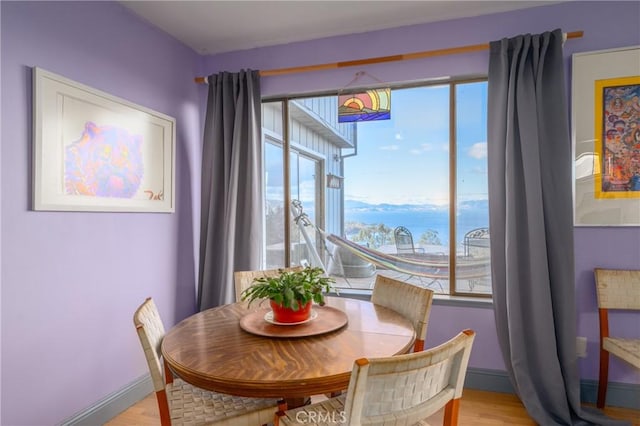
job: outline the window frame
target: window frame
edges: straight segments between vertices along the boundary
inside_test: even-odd
[[[447,305],[460,303],[464,305],[480,303],[482,307],[489,306],[492,298],[492,293],[475,293],[456,290],[456,254],[457,221],[457,160],[457,116],[456,112],[457,102],[456,87],[463,84],[487,82],[489,78],[485,75],[423,80],[390,84],[380,84],[344,89],[266,97],[262,98],[261,103],[281,102],[283,139],[270,137],[274,141],[281,141],[284,155],[287,158],[291,149],[302,150],[308,155],[318,158],[318,153],[311,154],[307,148],[291,142],[289,132],[289,102],[301,99],[318,97],[335,96],[341,94],[356,93],[363,90],[388,87],[394,90],[447,85],[449,89],[449,228],[449,251],[449,289],[447,294],[438,293],[434,295]],[[285,266],[290,266],[290,232],[291,220],[290,215],[285,215]],[[341,293],[352,293],[357,297],[367,297],[371,290],[340,289]],[[290,186],[290,168],[289,159],[285,158],[285,182]],[[291,201],[290,187],[287,187],[284,198],[286,205],[290,205]],[[325,222],[325,203],[326,193],[321,194],[323,212],[321,222]],[[324,164],[325,158],[321,158],[321,165],[323,172],[322,180],[326,171]],[[342,193],[342,205],[344,209],[344,193]],[[357,155],[357,142],[353,153]],[[340,230],[344,232],[344,219]],[[266,135],[263,130],[263,140]]]

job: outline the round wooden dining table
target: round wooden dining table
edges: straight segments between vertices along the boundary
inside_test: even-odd
[[[367,301],[341,297],[326,297],[327,309],[336,309],[346,314],[347,323],[336,330],[309,336],[293,337],[266,336],[247,331],[241,325],[241,320],[248,315],[263,315],[255,311],[264,310],[267,305],[261,306],[255,302],[249,306],[245,301],[205,310],[183,320],[166,333],[161,348],[164,359],[174,374],[189,383],[205,389],[240,396],[282,398],[295,399],[347,389],[354,361],[360,358],[386,357],[408,352],[415,340],[415,332],[412,323],[406,318],[394,311]]]

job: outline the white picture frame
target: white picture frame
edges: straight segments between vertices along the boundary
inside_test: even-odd
[[[610,183],[605,177],[611,167],[603,162],[611,160],[610,150],[604,145],[609,143],[609,135],[605,133],[607,118],[611,117],[603,97],[603,91],[618,87],[634,87],[640,75],[640,46],[630,46],[621,48],[579,53],[572,55],[572,138],[574,165],[574,189],[573,193],[575,226],[640,226],[640,190],[620,189],[613,190],[603,186],[603,182]],[[624,146],[624,154],[632,158],[640,158],[640,149],[636,150],[634,143],[630,147]],[[640,126],[639,114],[630,117],[627,113],[624,128],[632,126]],[[628,143],[628,131],[621,132],[616,143]]]
[[[162,212],[171,213],[175,211],[175,119],[171,117],[79,83],[40,68],[33,67],[33,209],[40,211]]]

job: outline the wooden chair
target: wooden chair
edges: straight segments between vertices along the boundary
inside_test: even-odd
[[[414,353],[423,350],[426,337],[428,322],[434,293],[432,290],[416,286],[408,283],[377,274],[376,280],[371,299],[372,303],[386,307],[395,311],[410,319],[414,326],[416,333],[416,339],[414,347]]]
[[[161,343],[165,333],[164,327],[155,304],[151,298],[147,298],[143,304],[136,310],[133,318],[136,329],[145,354],[157,399],[162,426],[177,425],[253,426],[266,424],[272,421],[277,408],[277,399],[262,399],[234,396],[212,392],[195,387],[179,379],[174,379],[166,363],[161,362]]]
[[[640,270],[618,270],[595,268],[595,276],[597,295],[597,301],[599,312],[600,334],[600,366],[597,403],[597,407],[602,409],[605,405],[608,380],[609,354],[616,356],[635,367],[640,369],[640,339],[623,338],[611,336],[609,330],[608,312],[612,309],[623,310],[640,310]]]
[[[293,267],[272,269],[266,270],[244,271],[236,271],[234,274],[234,278],[236,302],[241,301],[241,296],[242,292],[253,284],[254,279],[264,277],[271,277],[279,275],[281,271],[298,271],[303,269],[302,265]]]
[[[465,330],[447,342],[437,347],[420,352],[383,358],[359,359],[355,361],[346,395],[291,410],[279,411],[275,418],[275,425],[325,424],[358,425],[427,425],[422,421],[444,407],[445,411],[443,424],[449,426],[457,425],[460,400],[472,345],[475,335],[472,330]]]

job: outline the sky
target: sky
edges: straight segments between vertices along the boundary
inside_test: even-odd
[[[449,204],[449,85],[433,86],[391,90],[391,120],[358,122],[358,155],[344,159],[345,199],[361,201],[373,204]],[[458,170],[458,200],[487,199],[487,160],[486,156],[487,82],[460,84],[456,91],[456,98],[458,150],[457,154]]]
[[[432,204],[443,206],[449,205],[449,85],[443,85],[398,89],[393,89],[391,93],[391,120],[357,122],[358,154],[344,159],[344,177],[345,199],[375,204]],[[474,200],[487,200],[487,152],[486,147],[487,81],[458,84],[456,91],[458,196],[459,201]],[[267,175],[267,199],[282,200],[282,149],[266,143],[265,152]],[[315,186],[313,162],[307,160],[298,162],[295,154],[291,161],[300,168],[292,170],[291,180],[300,184],[293,187],[292,197],[307,202],[314,201]],[[343,150],[343,155],[349,154],[349,150]]]

